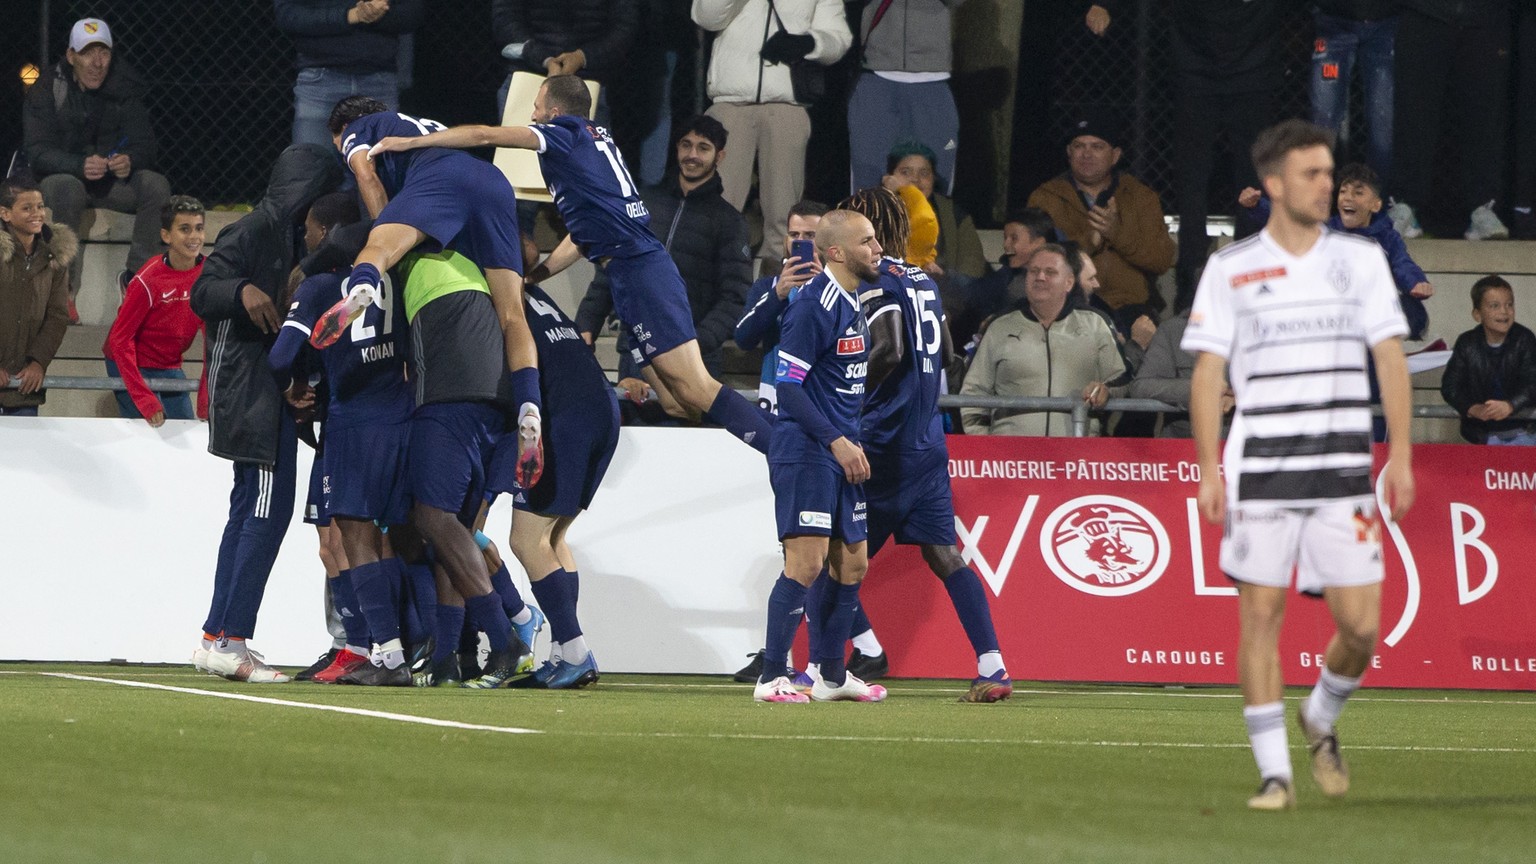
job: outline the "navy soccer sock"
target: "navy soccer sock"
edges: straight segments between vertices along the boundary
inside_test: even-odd
[[[401,630],[397,604],[391,588],[390,571],[394,569],[384,561],[376,561],[372,563],[357,565],[351,569],[352,587],[363,616],[367,623],[370,639],[381,644],[400,638]]]
[[[722,386],[708,411],[710,418],[724,427],[732,434],[766,456],[772,432],[772,426],[765,415],[752,403],[728,387]]]
[[[959,620],[976,655],[999,651],[999,646],[985,592],[980,580],[970,567],[962,567],[943,580]]]
[[[856,608],[850,631],[851,635],[856,635],[864,633],[872,629],[872,625],[863,608],[862,603]]]
[[[567,574],[563,569],[557,569],[540,580],[531,582],[531,589],[549,624],[551,640],[556,643],[563,643],[581,635],[574,604],[570,599],[564,585]]]
[[[799,620],[804,613],[807,602],[807,588],[782,574],[775,581],[769,597],[763,657],[763,670],[760,676],[760,682],[767,682],[784,675],[788,662],[788,655]]]
[[[828,609],[823,627],[823,653],[820,659],[822,677],[829,685],[838,686],[846,682],[846,663],[843,653],[843,647],[851,634],[852,623],[859,601],[859,584],[847,585],[833,581],[828,585],[827,593],[830,599],[827,605]]]
[[[340,570],[337,577],[330,581],[333,603],[345,629],[347,644],[357,647],[367,648],[371,645],[369,629],[365,615],[360,606],[355,592],[352,569]]]
[[[823,630],[829,597],[828,587],[831,581],[828,570],[824,567],[809,587],[804,602],[806,617],[808,641],[808,655],[807,662],[819,664],[822,650]]]
[[[495,593],[499,598],[506,615],[509,619],[518,615],[526,608],[526,604],[513,581],[506,563],[503,560],[499,567],[491,577],[491,583]]]
[[[413,618],[420,629],[418,634],[423,640],[429,631],[436,635],[435,625],[437,600],[435,579],[430,564],[424,562],[413,564],[404,564],[404,572],[406,589],[402,592],[405,598],[404,602],[412,611],[403,616],[408,625]],[[416,636],[411,636],[413,642],[418,641]]]
[[[501,599],[495,591],[479,597],[465,598],[465,607],[467,619],[478,629],[486,633],[491,651],[506,651],[510,646],[512,635],[512,626],[503,608]]]
[[[465,607],[436,604],[434,617],[436,623],[435,638],[434,661],[440,661],[454,654],[459,646],[461,633],[464,627],[465,617]]]

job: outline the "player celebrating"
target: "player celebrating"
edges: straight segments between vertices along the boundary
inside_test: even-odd
[[[528,281],[537,282],[563,270],[583,254],[609,275],[615,309],[629,330],[634,358],[654,387],[659,384],[686,406],[705,413],[746,443],[766,454],[772,426],[753,404],[709,376],[700,356],[685,286],[665,248],[647,228],[649,216],[617,148],[605,129],[585,120],[591,99],[585,83],[573,75],[548,77],[536,94],[531,127],[465,126],[421,136],[391,137],[377,142],[371,149],[373,155],[398,154],[400,159],[421,148],[515,147],[539,152],[541,168],[569,234],[542,264],[530,271]]]
[[[993,703],[1010,697],[1012,690],[980,579],[964,562],[955,546],[954,512],[948,470],[948,453],[937,399],[943,389],[943,370],[954,358],[938,297],[938,287],[921,268],[906,264],[898,254],[907,247],[909,221],[900,199],[881,187],[861,191],[838,206],[868,216],[887,255],[879,260],[876,284],[865,287],[859,298],[868,319],[871,339],[867,397],[862,422],[862,438],[872,474],[865,488],[868,504],[869,553],[872,558],[893,534],[898,544],[919,544],[923,559],[944,584],[977,659],[978,672],[962,702]]]
[[[785,675],[789,645],[802,612],[821,620],[822,644],[821,677],[811,686],[811,700],[881,701],[887,695],[883,686],[867,684],[844,669],[843,645],[849,637],[858,600],[859,585],[868,569],[863,483],[869,479],[870,467],[859,444],[859,423],[868,359],[866,321],[854,295],[860,283],[876,278],[875,265],[881,250],[868,219],[859,214],[841,210],[828,213],[821,222],[816,242],[826,269],[802,288],[785,310],[777,369],[780,424],[767,457],[786,567],[770,593],[762,673],[752,695],[756,701],[798,703],[810,701]],[[822,570],[825,561],[832,577],[823,605],[806,609],[807,590]]]
[[[1292,119],[1262,132],[1252,147],[1253,162],[1274,205],[1263,232],[1212,254],[1201,281],[1181,348],[1197,355],[1191,390],[1191,414],[1201,473],[1197,505],[1208,522],[1226,525],[1220,549],[1220,568],[1238,584],[1241,631],[1238,664],[1246,724],[1262,782],[1249,807],[1271,811],[1295,806],[1287,742],[1278,641],[1292,570],[1298,591],[1324,597],[1336,624],[1317,684],[1297,711],[1311,755],[1312,774],[1326,796],[1341,796],[1350,780],[1333,725],[1370,662],[1378,632],[1383,571],[1379,520],[1371,480],[1371,422],[1366,347],[1374,359],[1391,445],[1381,481],[1393,521],[1401,520],[1414,500],[1410,432],[1410,385],[1400,339],[1408,330],[1384,255],[1375,242],[1326,230],[1332,184],[1332,132]],[[1218,447],[1228,362],[1237,407],[1222,459]]]

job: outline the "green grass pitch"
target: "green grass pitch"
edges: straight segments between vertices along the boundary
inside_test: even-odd
[[[175,667],[0,664],[0,862],[218,862],[758,862],[1256,862],[1531,862],[1536,856],[1536,695],[1366,690],[1349,704],[1339,728],[1355,786],[1344,800],[1326,800],[1316,791],[1291,717],[1299,809],[1289,813],[1250,813],[1243,803],[1258,783],[1233,690],[1018,684],[1013,700],[992,706],[957,704],[962,681],[894,681],[885,704],[760,705],[724,677],[605,676],[594,688],[578,692],[381,690],[303,684],[242,686]],[[159,685],[134,687],[58,674]]]

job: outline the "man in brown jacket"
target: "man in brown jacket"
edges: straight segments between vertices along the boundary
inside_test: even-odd
[[[1135,178],[1115,170],[1122,154],[1119,126],[1105,117],[1087,116],[1072,124],[1066,149],[1069,166],[1066,173],[1039,186],[1029,197],[1027,206],[1040,208],[1050,215],[1058,231],[1090,255],[1097,267],[1101,286],[1098,293],[1112,308],[1150,302],[1152,282],[1175,263],[1175,245],[1167,231],[1158,194]]]

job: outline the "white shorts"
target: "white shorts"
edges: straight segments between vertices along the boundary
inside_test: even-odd
[[[1229,505],[1220,552],[1220,568],[1232,579],[1251,584],[1283,588],[1288,587],[1294,570],[1296,590],[1318,596],[1327,588],[1371,585],[1382,582],[1384,575],[1381,544],[1381,522],[1373,499],[1354,499],[1298,508],[1265,504]]]

